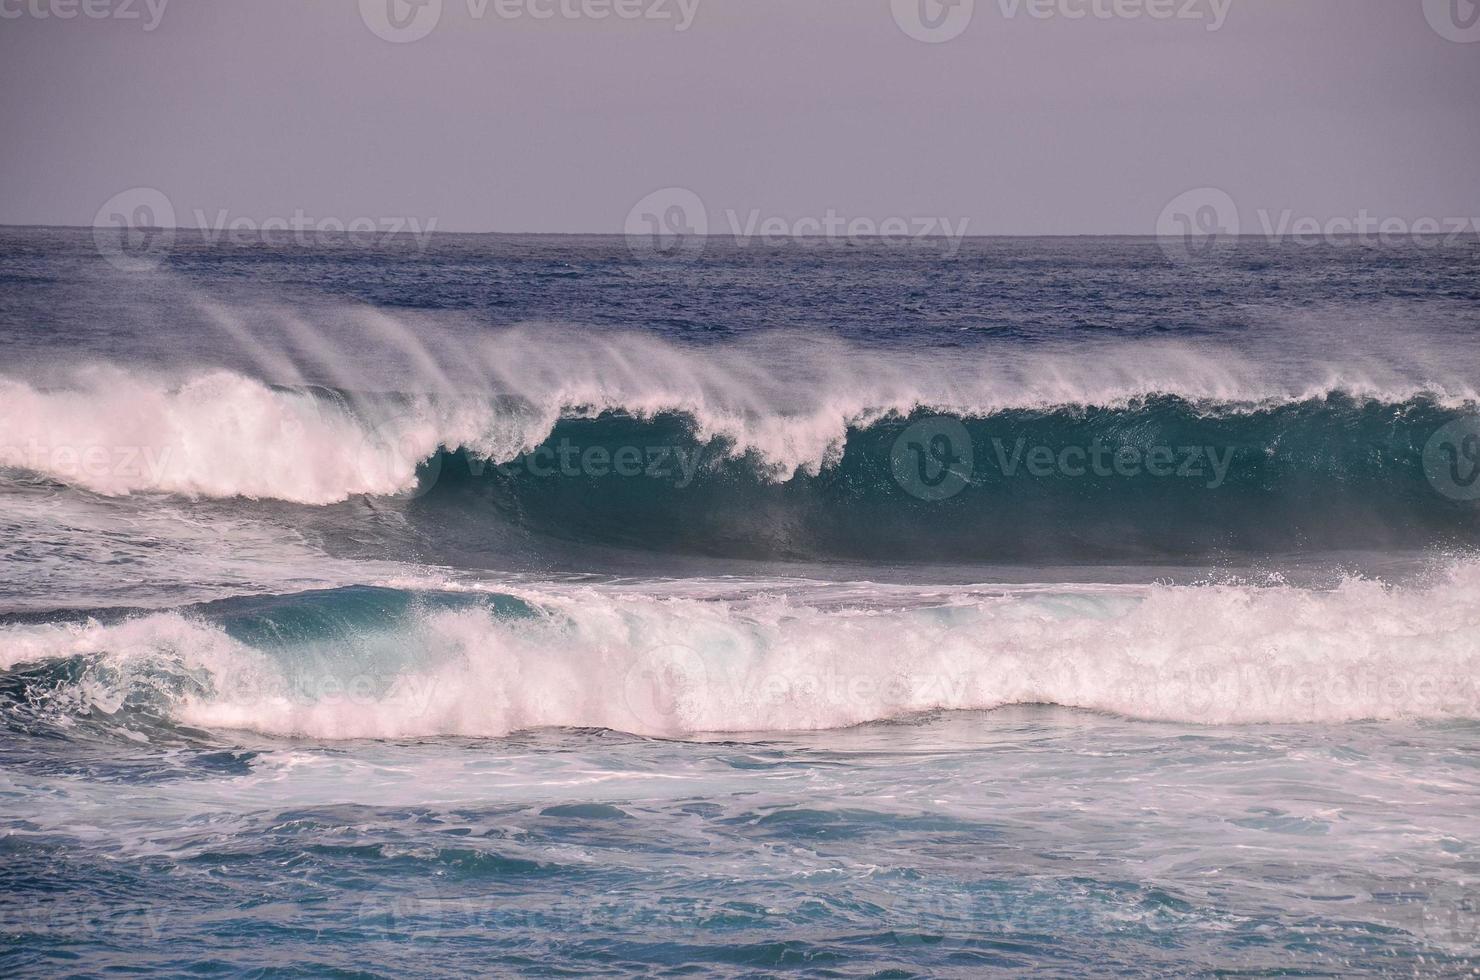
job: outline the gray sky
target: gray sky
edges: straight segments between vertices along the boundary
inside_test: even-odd
[[[1406,219],[1480,216],[1480,42],[1448,41],[1430,21],[1464,38],[1471,1],[1403,0],[1215,0],[1187,0],[1150,0],[1197,16],[1156,19],[1136,0],[1110,18],[1070,16],[1096,2],[1113,14],[1112,0],[1031,0],[1053,16],[1032,17],[1028,1],[978,0],[958,37],[926,44],[917,0],[698,0],[686,30],[678,0],[617,0],[670,18],[531,17],[548,6],[606,0],[440,0],[442,10],[400,7],[415,32],[437,15],[429,34],[404,44],[383,40],[385,0],[169,0],[157,21],[145,0],[0,0],[0,223],[89,224],[107,199],[134,186],[162,190],[183,226],[218,217],[415,218],[449,231],[621,231],[632,205],[659,187],[688,187],[706,204],[712,231],[728,229],[727,210],[763,217],[968,218],[970,234],[1151,233],[1165,204],[1189,188],[1211,186],[1229,192],[1250,231],[1261,209],[1323,219],[1361,213]],[[960,7],[933,37],[962,27]]]

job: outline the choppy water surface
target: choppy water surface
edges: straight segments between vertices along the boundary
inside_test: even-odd
[[[1186,266],[1144,240],[968,240],[956,257],[879,247],[714,246],[683,261],[634,257],[621,239],[436,236],[427,247],[266,247],[179,240],[151,271],[125,273],[81,230],[4,230],[0,244],[0,969],[7,973],[570,974],[868,975],[1472,975],[1480,965],[1476,840],[1480,750],[1480,334],[1473,247],[1239,244],[1228,256]]]

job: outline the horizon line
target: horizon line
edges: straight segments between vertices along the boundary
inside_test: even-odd
[[[711,239],[811,239],[824,240],[871,239],[953,240],[1108,238],[1137,238],[1152,239],[1184,237],[1179,235],[1167,236],[1151,232],[1073,232],[1069,233],[1015,232],[960,235],[886,235],[877,233],[851,235],[763,235],[759,233],[747,236],[724,232],[676,236]],[[622,231],[464,231],[437,229],[425,229],[418,231],[382,231],[369,232],[307,228],[296,230],[298,234],[333,235],[356,235],[371,234],[385,238],[437,236],[467,236],[627,238],[629,233]],[[0,229],[91,231],[111,228],[106,225],[88,225],[0,222]],[[159,225],[151,228],[177,232],[210,232],[221,239],[240,232],[199,226]],[[1293,234],[1275,237],[1260,231],[1212,236],[1222,239],[1260,239],[1301,237]],[[1397,235],[1406,238],[1437,237],[1455,238],[1456,232],[1414,232],[1410,230]],[[1323,237],[1368,237],[1358,231],[1323,233]],[[268,235],[292,235],[296,229],[271,229]],[[1468,228],[1457,235],[1480,238],[1480,231]]]

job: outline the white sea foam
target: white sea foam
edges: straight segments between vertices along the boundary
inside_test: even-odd
[[[1067,350],[875,351],[824,338],[758,338],[719,348],[695,348],[636,334],[595,335],[561,327],[502,330],[456,343],[424,325],[409,326],[378,311],[364,312],[410,374],[396,379],[417,397],[333,397],[306,387],[283,387],[225,370],[202,370],[178,377],[149,376],[113,367],[84,369],[50,385],[0,377],[0,466],[16,467],[108,495],[158,491],[196,497],[270,498],[308,504],[406,492],[416,485],[416,467],[441,448],[462,448],[501,463],[541,444],[559,418],[619,411],[644,418],[667,412],[687,416],[699,440],[721,439],[734,455],[752,454],[775,480],[818,471],[839,458],[849,428],[921,410],[979,417],[1014,408],[1120,407],[1154,395],[1173,395],[1218,411],[1246,411],[1333,395],[1398,404],[1424,395],[1451,407],[1480,402],[1463,364],[1436,351],[1382,362],[1347,353],[1339,360],[1301,358],[1277,362],[1215,346],[1149,341]],[[331,379],[344,388],[383,392],[386,380],[348,369],[349,355]],[[334,362],[334,349],[315,337],[313,362]]]
[[[11,626],[0,631],[0,666],[72,654],[94,657],[99,669],[86,696],[104,707],[121,702],[120,679],[188,671],[205,685],[176,694],[168,710],[189,725],[331,739],[498,735],[543,726],[604,727],[647,735],[829,729],[928,711],[987,709],[1014,703],[1050,703],[1147,719],[1200,723],[1339,722],[1361,719],[1480,719],[1480,566],[1460,565],[1439,583],[1419,590],[1354,579],[1331,591],[1235,585],[1018,588],[903,597],[897,587],[876,601],[828,608],[760,593],[720,600],[647,595],[637,591],[571,586],[508,589],[541,611],[534,619],[500,618],[481,607],[426,612],[391,625],[384,636],[317,637],[274,653],[250,649],[208,625],[168,612],[117,625]]]
[[[141,378],[113,368],[80,372],[76,388],[40,390],[18,381],[0,379],[0,464],[39,473],[62,482],[110,495],[157,491],[197,497],[271,498],[310,504],[331,503],[359,494],[390,495],[413,488],[417,463],[430,457],[440,444],[479,446],[496,431],[489,408],[472,418],[460,414],[457,406],[432,406],[427,399],[393,407],[387,403],[359,408],[303,390],[284,390],[226,371],[212,371],[175,383]]]

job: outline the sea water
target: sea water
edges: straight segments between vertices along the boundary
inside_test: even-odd
[[[1190,262],[1151,239],[977,239],[949,256],[901,244],[723,243],[666,256],[631,250],[622,238],[487,236],[249,245],[188,234],[127,263],[91,230],[5,229],[0,238],[0,957],[4,971],[432,975],[461,973],[911,976],[1042,970],[1054,975],[1465,975],[1477,968],[1480,703],[1480,309],[1473,243],[1254,243]]]

